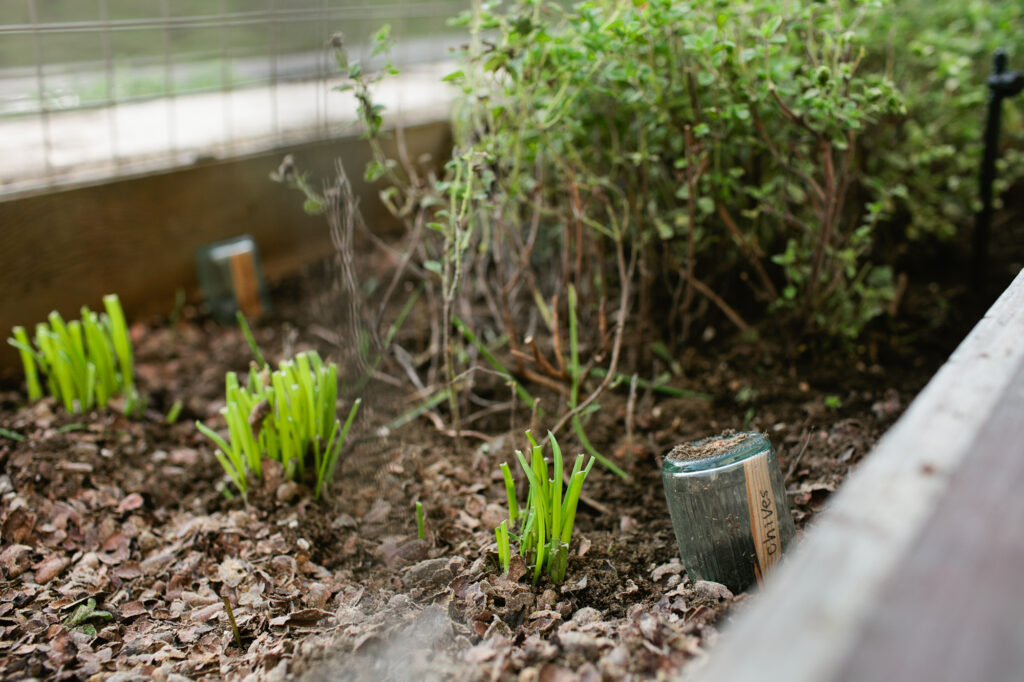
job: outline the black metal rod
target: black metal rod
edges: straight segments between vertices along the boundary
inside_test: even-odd
[[[984,149],[979,178],[979,196],[982,206],[976,216],[973,237],[973,246],[971,276],[972,289],[977,293],[981,292],[985,282],[989,261],[989,250],[993,197],[993,185],[995,180],[1001,122],[1001,109],[1003,99],[1020,93],[1024,86],[1024,74],[1007,71],[1007,57],[1004,49],[1000,48],[994,52],[992,73],[986,81],[989,89],[987,100],[988,107],[984,135]]]
[[[979,177],[979,193],[981,208],[976,217],[973,235],[973,252],[971,282],[974,291],[979,292],[983,285],[988,264],[991,219],[992,215],[992,197],[1001,122],[1001,108],[1003,96],[993,85],[990,77],[988,90],[986,124],[984,134],[984,148]],[[994,55],[992,76],[997,77],[1006,71],[1007,59],[1005,52],[1000,48]]]

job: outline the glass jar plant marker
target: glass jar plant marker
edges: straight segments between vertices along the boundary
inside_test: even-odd
[[[783,480],[775,452],[767,438],[763,434],[727,432],[720,435],[676,446],[665,458],[662,468],[662,477],[668,505],[682,560],[691,578],[720,582],[737,593],[760,582],[775,564],[796,532],[788,507]]]
[[[201,289],[214,317],[223,322],[234,321],[236,312],[241,311],[247,318],[257,318],[269,310],[269,298],[258,249],[252,236],[244,235],[202,247],[196,251],[196,266]]]

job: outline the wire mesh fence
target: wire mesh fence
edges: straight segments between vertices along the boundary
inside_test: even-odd
[[[364,0],[10,0],[0,3],[0,194],[135,171],[142,168],[187,162],[204,156],[238,153],[327,136],[351,115],[351,105],[329,89],[339,76],[327,44],[332,34],[341,32],[354,55],[366,54],[370,36],[387,23],[395,40],[394,59],[406,68],[445,60],[452,37],[446,20],[466,8],[468,0],[399,0],[380,3]],[[415,73],[396,92],[427,96],[438,88],[416,88]]]

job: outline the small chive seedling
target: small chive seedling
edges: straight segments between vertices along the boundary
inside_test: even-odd
[[[552,448],[553,472],[549,479],[548,465],[543,456],[541,447],[527,430],[531,446],[530,462],[521,451],[516,451],[516,456],[527,477],[529,489],[526,507],[519,508],[516,502],[515,487],[508,465],[504,462],[501,467],[509,502],[509,519],[501,523],[495,530],[500,565],[503,572],[508,572],[510,560],[510,537],[517,540],[520,554],[534,567],[533,582],[537,582],[545,570],[553,584],[559,584],[564,581],[576,511],[584,480],[596,460],[592,456],[584,468],[584,455],[578,455],[569,478],[568,486],[563,497],[563,458],[557,440],[549,433]],[[519,535],[514,535],[511,530],[519,520]]]
[[[510,567],[511,554],[510,543],[510,539],[508,527],[508,520],[500,522],[502,523],[495,529],[495,532],[499,562],[502,573],[508,574]]]
[[[81,320],[65,321],[57,311],[51,312],[46,323],[37,323],[34,337],[31,341],[24,327],[16,326],[8,342],[19,351],[25,375],[29,400],[33,402],[43,399],[43,381],[48,393],[64,406],[68,412],[77,413],[97,407],[104,408],[112,398],[121,395],[125,400],[125,413],[130,415],[140,411],[142,404],[135,387],[133,375],[133,353],[127,325],[118,297],[114,294],[103,297],[105,314],[98,314],[85,307],[81,308]]]
[[[230,371],[226,376],[226,406],[220,410],[227,424],[229,434],[227,440],[198,420],[196,427],[218,446],[214,454],[240,493],[245,497],[248,490],[248,474],[262,475],[261,457],[265,456],[282,464],[286,475],[295,480],[312,479],[315,483],[314,495],[317,500],[326,490],[331,479],[341,450],[361,403],[360,398],[354,402],[343,425],[337,417],[338,368],[334,363],[325,364],[315,351],[298,353],[294,359],[281,362],[276,372],[253,365],[250,369],[246,385],[241,385],[236,374]]]
[[[418,540],[425,541],[425,532],[424,515],[422,503],[420,501],[416,501],[415,505]]]

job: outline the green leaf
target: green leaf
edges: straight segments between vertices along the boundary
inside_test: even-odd
[[[390,33],[390,25],[385,24],[373,35],[372,40],[374,46],[371,52],[372,57],[385,52],[389,49]]]
[[[782,21],[782,16],[776,15],[763,24],[762,23],[761,32],[763,37],[767,38],[775,34],[781,25]]]
[[[23,442],[27,439],[25,437],[19,433],[0,427],[0,436],[17,442]]]
[[[389,167],[380,161],[375,159],[368,163],[364,172],[364,179],[368,182],[374,182],[387,174]]]

